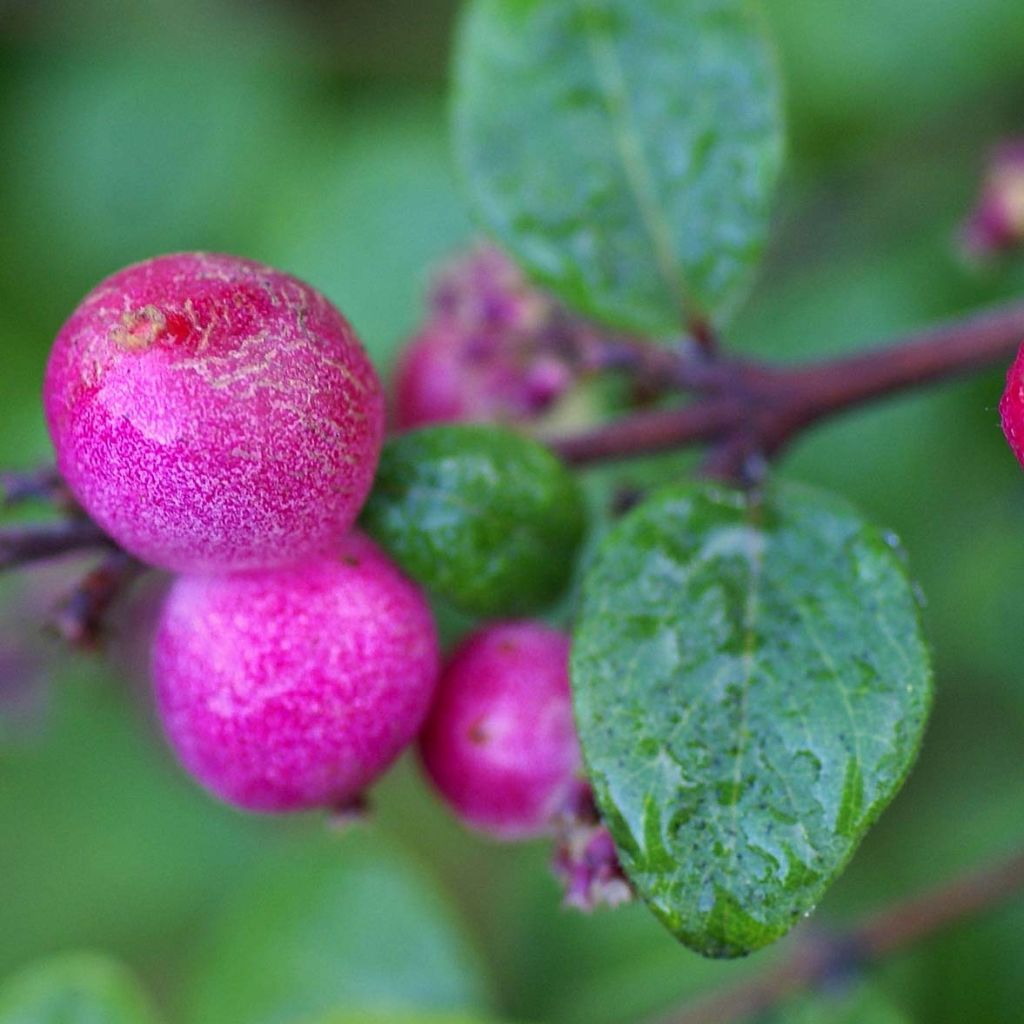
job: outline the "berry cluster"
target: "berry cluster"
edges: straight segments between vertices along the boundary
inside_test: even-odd
[[[379,378],[350,325],[320,293],[292,277],[244,259],[208,254],[183,254],[154,259],[116,273],[87,296],[56,338],[45,381],[45,406],[62,476],[81,507],[124,549],[147,563],[177,573],[161,609],[151,656],[160,719],[181,762],[207,789],[231,804],[253,811],[280,812],[321,807],[340,812],[359,804],[364,792],[417,736],[426,773],[464,822],[500,838],[523,838],[561,829],[566,838],[558,860],[580,904],[587,868],[571,852],[576,834],[560,825],[580,801],[581,760],[573,724],[568,672],[568,637],[536,621],[503,621],[487,625],[468,638],[442,667],[432,610],[419,586],[354,525],[373,485],[384,436],[384,400]],[[461,398],[443,407],[448,420],[508,411],[524,396],[513,387],[482,388],[424,365],[422,338],[411,347],[399,379],[399,421],[406,425],[438,416],[423,392],[432,383]],[[554,314],[520,288],[521,305],[491,304],[482,316],[502,325]],[[533,408],[540,376],[558,377],[554,363],[530,356],[526,408]],[[502,274],[497,257],[482,255],[463,273]],[[445,316],[466,322],[465,301],[449,288]],[[512,359],[513,349],[503,342],[500,359]],[[470,408],[471,392],[484,403]]]

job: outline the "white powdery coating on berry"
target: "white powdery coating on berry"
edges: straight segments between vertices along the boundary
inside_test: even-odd
[[[286,565],[331,548],[354,522],[372,484],[384,430],[384,402],[378,377],[350,326],[322,294],[294,278],[259,264],[229,256],[194,253],[160,257],[119,271],[91,292],[59,332],[46,373],[44,402],[60,470],[75,496],[90,515],[126,549],[151,564],[177,571],[225,571]]]
[[[431,612],[420,591],[366,538],[354,533],[343,542],[340,554],[283,570],[242,573],[224,577],[182,577],[174,584],[164,606],[154,644],[153,672],[162,723],[183,764],[201,783],[224,800],[249,810],[278,812],[317,807],[343,807],[357,799],[413,739],[427,714],[439,672],[438,644]]]

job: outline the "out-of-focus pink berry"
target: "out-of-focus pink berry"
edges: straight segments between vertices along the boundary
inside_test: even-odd
[[[508,622],[491,625],[470,636],[456,651],[442,674],[438,693],[419,744],[426,771],[443,797],[465,823],[501,839],[520,839],[550,832],[580,769],[580,755],[573,722],[568,667],[569,638],[562,633],[536,622]]]
[[[163,609],[154,644],[153,667],[159,710],[165,730],[184,765],[202,784],[227,802],[255,811],[288,811],[321,806],[342,809],[351,805],[417,734],[427,713],[440,669],[437,640],[431,612],[419,590],[366,538],[355,533],[344,540],[338,553],[286,569],[179,578],[171,589]]]
[[[1008,249],[1024,246],[1024,140],[1004,142],[993,151],[979,201],[963,227],[963,243],[970,255],[983,258]]]
[[[529,422],[544,416],[575,385],[577,373],[569,356],[591,327],[568,313],[558,302],[530,284],[515,264],[496,248],[484,246],[455,261],[441,273],[431,291],[427,322],[402,353],[395,375],[395,422],[402,430],[439,422],[470,421]]]
[[[468,368],[462,349],[461,338],[452,328],[441,325],[430,325],[403,351],[396,370],[395,385],[395,421],[400,430],[442,422],[472,421],[480,418],[481,412],[472,407],[480,392],[477,387],[467,387]]]
[[[160,257],[126,268],[101,283],[85,299],[58,334],[47,370],[44,394],[46,412],[60,470],[79,503],[117,542],[146,562],[175,571],[223,571],[288,565],[331,548],[353,523],[371,486],[384,431],[384,404],[378,377],[350,326],[323,295],[293,277],[254,262],[223,255],[192,253]]]

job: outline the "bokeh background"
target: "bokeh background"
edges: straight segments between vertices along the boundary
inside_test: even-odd
[[[316,815],[287,821],[244,817],[209,800],[175,768],[152,722],[138,644],[144,607],[121,620],[109,659],[64,655],[36,631],[47,605],[76,571],[69,563],[3,581],[0,593],[0,978],[47,954],[87,947],[121,958],[141,977],[168,1020],[202,1024],[280,1023],[328,1005],[480,1008],[514,1021],[609,1024],[636,1020],[771,961],[771,951],[742,964],[707,963],[679,947],[641,907],[585,918],[561,912],[543,844],[510,850],[475,839],[453,823],[406,762],[378,789],[375,823],[358,835],[334,836]],[[281,266],[320,287],[347,312],[383,370],[415,322],[432,265],[474,236],[449,158],[444,99],[454,0],[62,0],[0,0],[0,464],[29,467],[49,459],[38,394],[48,345],[63,319],[92,284],[121,265],[165,251],[200,248],[229,251]],[[955,240],[993,142],[1024,131],[1024,7],[1019,0],[862,0],[857,4],[767,0],[788,84],[790,162],[778,208],[777,233],[755,294],[730,334],[742,349],[779,360],[842,351],[1024,291],[1024,260],[981,268],[964,263]],[[820,921],[839,921],[1012,847],[1024,833],[1024,479],[1000,437],[996,410],[1001,370],[849,415],[806,438],[785,463],[786,473],[838,489],[903,537],[922,588],[939,677],[935,714],[916,773],[821,907]],[[877,974],[891,1020],[1020,1024],[1024,1002],[1024,904],[1019,901],[903,955]],[[805,1020],[828,1021],[827,1000]]]

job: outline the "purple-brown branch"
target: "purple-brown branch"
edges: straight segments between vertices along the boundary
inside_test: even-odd
[[[70,501],[66,486],[55,467],[50,466],[30,471],[0,471],[0,509],[17,505],[29,500],[40,500],[50,502],[63,503]]]
[[[86,518],[74,518],[53,523],[13,526],[0,529],[0,571],[89,548],[112,547],[113,543],[99,527]]]
[[[702,392],[691,404],[678,408],[633,414],[572,436],[552,439],[549,445],[570,463],[582,464],[626,458],[708,442],[736,456],[752,453],[775,456],[791,439],[822,419],[904,390],[1008,361],[1024,339],[1024,302],[983,312],[912,335],[898,342],[845,357],[790,367],[775,367],[753,361],[724,359],[702,366],[698,375],[681,365],[675,375],[678,385]],[[668,355],[637,362],[643,373],[657,372],[663,381],[672,378],[674,362],[682,357],[670,350]]]
[[[813,933],[797,941],[790,956],[767,973],[714,994],[671,1017],[662,1018],[660,1024],[738,1024],[779,1005],[799,993],[815,987],[844,972],[869,965],[920,940],[938,933],[947,927],[1024,893],[1024,848],[1003,861],[971,872],[868,916],[845,931],[833,935]]]
[[[710,398],[679,407],[633,413],[616,421],[598,426],[581,433],[548,441],[549,446],[568,462],[579,465],[622,459],[676,449],[717,439],[733,429],[741,417],[742,411],[733,399]]]

